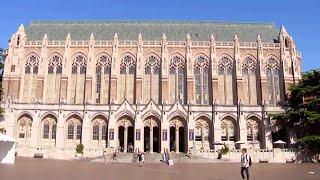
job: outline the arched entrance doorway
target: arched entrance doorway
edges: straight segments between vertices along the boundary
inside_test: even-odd
[[[133,152],[134,148],[134,125],[133,120],[131,117],[127,116],[122,116],[118,121],[118,138],[119,148],[121,152]]]
[[[160,137],[160,120],[153,116],[150,116],[144,120],[144,151],[147,152],[160,152],[161,147],[160,146],[161,142]]]
[[[178,116],[176,116],[170,120],[170,151],[173,151],[177,153],[180,152],[187,152],[187,146],[188,148],[187,141],[188,143],[187,134],[187,125],[185,121],[185,120]]]

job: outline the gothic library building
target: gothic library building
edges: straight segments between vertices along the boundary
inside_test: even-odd
[[[296,50],[295,43],[284,27],[277,29],[274,24],[264,23],[193,22],[182,21],[34,21],[25,27],[21,25],[11,37],[8,50],[5,51],[5,63],[3,81],[4,100],[1,105],[5,108],[4,120],[0,122],[0,126],[5,129],[6,133],[16,139],[18,152],[24,153],[41,146],[47,152],[74,151],[77,144],[82,143],[86,154],[109,147],[118,148],[126,152],[133,148],[143,151],[161,152],[165,149],[176,152],[188,152],[191,148],[200,149],[214,149],[215,144],[224,143],[231,148],[246,146],[263,149],[272,149],[272,122],[270,114],[284,111],[282,105],[288,94],[289,86],[301,78],[301,55]]]

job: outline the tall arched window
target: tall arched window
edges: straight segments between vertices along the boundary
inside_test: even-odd
[[[177,100],[179,100],[183,105],[185,102],[185,63],[184,59],[178,56],[174,56],[171,60],[169,67],[169,82],[170,96],[169,101],[170,103],[174,103]]]
[[[74,115],[69,118],[68,119],[66,123],[67,124],[66,128],[66,135],[67,133],[66,142],[68,147],[73,147],[80,143],[81,143],[82,135],[82,121],[79,116]]]
[[[208,59],[203,57],[204,56],[200,56],[195,60],[194,69],[194,74],[195,88],[195,92],[196,104],[209,104],[209,84],[208,86],[209,78],[209,63]]]
[[[219,103],[225,105],[232,105],[233,103],[233,65],[232,60],[226,57],[222,57],[224,58],[220,59],[218,67],[218,83],[219,99]]]
[[[53,55],[49,60],[48,68],[47,83],[46,94],[47,94],[46,98],[46,102],[49,103],[59,103],[60,93],[60,86],[62,70],[62,60],[61,56],[57,55]]]
[[[119,99],[121,103],[124,99],[127,99],[130,103],[134,103],[134,96],[135,90],[134,92],[135,82],[135,77],[136,63],[133,57],[129,55],[125,55],[121,60],[120,67],[120,72],[119,91]]]
[[[27,103],[34,103],[36,100],[36,93],[37,81],[36,77],[38,73],[39,63],[39,59],[37,55],[33,54],[27,58],[25,66],[24,84],[23,95],[23,101]]]
[[[276,59],[272,58],[271,58],[267,60],[266,69],[267,82],[268,90],[268,104],[276,105],[280,100],[280,96],[279,77],[279,63]]]
[[[242,67],[243,85],[243,92],[244,94],[243,99],[245,104],[248,105],[257,105],[257,80],[256,76],[257,72],[257,68],[256,61],[249,57],[243,61]]]
[[[235,130],[235,124],[232,120],[228,119],[223,119],[221,122],[221,132],[222,130],[221,137],[221,141],[235,141],[236,137]]]
[[[107,143],[107,121],[104,117],[100,116],[99,116],[95,118],[94,119],[92,122],[92,145],[95,147],[106,147]]]
[[[44,147],[53,147],[55,146],[56,134],[56,126],[57,122],[55,117],[51,115],[47,115],[42,121],[41,123],[42,125],[42,133],[41,146]]]
[[[157,103],[159,103],[159,99],[160,75],[160,63],[159,59],[155,56],[152,55],[147,58],[145,64],[143,82],[143,102],[146,103],[147,103],[152,99]]]
[[[109,57],[104,55],[100,57],[99,57],[98,61],[96,65],[96,103],[108,104],[109,102],[109,89],[110,81],[111,65],[111,61]]]
[[[70,96],[69,102],[72,103],[76,104],[80,104],[84,103],[84,99],[85,87],[84,89],[85,84],[86,64],[86,60],[84,56],[82,55],[77,55],[74,59],[72,65],[72,72],[71,79],[69,82],[71,83]]]

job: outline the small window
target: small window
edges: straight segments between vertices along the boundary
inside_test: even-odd
[[[21,139],[25,138],[25,133],[19,133],[19,138],[23,138]]]
[[[21,45],[20,44],[20,36],[18,36],[17,41],[17,46]]]
[[[11,65],[11,72],[15,72],[15,65]]]

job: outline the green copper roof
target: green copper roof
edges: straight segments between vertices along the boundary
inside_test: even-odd
[[[76,40],[88,40],[92,32],[96,40],[112,40],[116,32],[120,40],[137,40],[139,32],[141,33],[144,40],[160,40],[164,33],[166,34],[168,41],[184,41],[188,32],[192,40],[199,41],[208,41],[212,33],[217,41],[233,41],[235,33],[238,35],[239,41],[254,42],[256,41],[258,35],[260,35],[263,42],[273,42],[278,39],[278,32],[273,23],[242,23],[220,22],[184,21],[33,21],[25,28],[28,40],[42,40],[44,33],[48,35],[49,40],[65,40],[68,33],[71,35],[71,39]]]

